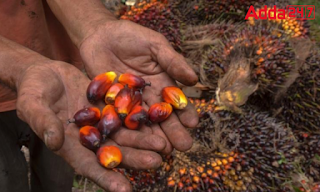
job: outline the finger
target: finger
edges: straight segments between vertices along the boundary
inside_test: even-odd
[[[61,150],[56,153],[61,156],[74,168],[77,173],[82,175],[88,178],[107,191],[118,192],[127,192],[132,190],[131,186],[128,180],[121,174],[105,168],[100,165],[94,152],[91,151],[82,146],[79,141],[78,129],[73,126],[69,126],[66,132],[66,137],[65,141]]]
[[[198,113],[197,112],[193,104],[190,103],[190,101],[188,101],[188,104],[186,108],[182,110],[177,110],[175,111],[178,116],[180,120],[183,125],[189,128],[194,128],[198,125],[199,121]]]
[[[142,127],[138,130],[141,132],[148,134],[152,134],[153,133],[151,128],[149,126],[145,125],[141,126]]]
[[[120,147],[118,148],[121,150],[122,156],[122,161],[119,167],[125,168],[138,170],[142,170],[155,169],[161,166],[162,161],[162,157],[157,153],[152,151],[142,150],[136,149],[129,147],[118,146],[118,145],[113,141],[112,140],[108,140],[103,146],[108,146],[112,145]]]
[[[165,71],[170,75],[170,77],[180,82],[185,85],[190,85],[190,86],[194,85],[198,82],[198,78],[196,74],[193,70],[187,63],[184,57],[176,52],[162,35],[159,41],[159,42],[153,44],[155,49],[151,49],[156,60]]]
[[[183,125],[180,122],[178,118],[175,113],[172,113],[169,117],[168,119],[161,123],[160,124],[160,125],[162,129],[165,133],[168,138],[171,142],[174,147],[179,151],[185,151],[189,150],[192,146],[193,141],[190,135]]]
[[[165,148],[161,151],[159,152],[162,152],[164,154],[170,154],[172,152],[173,148],[169,140],[163,131],[160,127],[159,124],[154,124],[150,126],[152,127],[151,128],[153,132],[153,134],[157,135],[161,137],[165,140],[166,144]]]
[[[115,133],[111,135],[111,139],[112,139],[118,144],[122,146],[125,146],[140,149],[150,150],[155,151],[159,151],[159,152],[164,150],[166,146],[166,141],[161,137],[157,135],[153,134],[149,134],[134,130],[130,130],[125,128],[122,128]]]
[[[33,95],[27,95],[29,96],[23,95],[25,96],[18,97],[17,106],[17,115],[23,120],[28,123],[32,130],[36,133],[38,137],[42,139],[48,148],[54,151],[58,150],[62,147],[64,140],[64,130],[63,126],[61,122],[56,115],[44,101]]]

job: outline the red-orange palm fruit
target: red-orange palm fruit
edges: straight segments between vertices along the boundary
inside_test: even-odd
[[[68,122],[70,123],[74,123],[79,127],[87,126],[92,125],[94,125],[99,122],[101,115],[100,111],[98,108],[94,107],[88,107],[90,108],[85,108],[80,110],[74,115],[73,119],[69,119]]]
[[[99,163],[103,166],[107,168],[114,168],[120,164],[122,160],[122,154],[119,148],[115,146],[103,146],[105,147],[100,147],[97,152],[97,156]]]
[[[132,101],[129,106],[128,108],[129,112],[128,110],[129,114],[130,112],[135,106],[142,105],[142,91],[140,90],[135,90],[133,93],[132,97],[131,95]]]
[[[126,73],[121,75],[120,75],[118,79],[118,82],[124,85],[128,85],[131,88],[143,88],[148,85],[150,86],[150,84],[147,84],[144,79],[138,76],[132,74]]]
[[[105,103],[111,105],[109,104],[114,104],[115,99],[116,95],[120,92],[120,90],[124,88],[124,85],[120,84],[122,83],[117,83],[113,85],[112,85],[107,92],[106,96],[105,97]]]
[[[165,102],[169,103],[174,107],[172,108],[179,109],[183,109],[187,106],[188,102],[188,101],[186,97],[182,91],[182,90],[177,87],[165,87],[162,91],[162,97]]]
[[[80,141],[82,145],[89,149],[94,151],[100,147],[101,139],[101,135],[99,131],[94,127],[90,126],[85,126],[81,128],[79,132],[80,132]]]
[[[166,120],[171,114],[173,110],[171,105],[170,104],[165,102],[160,102],[162,103],[157,103],[152,105],[149,109],[148,113],[149,117],[149,120],[153,123],[159,123]]]
[[[114,108],[114,106],[110,105],[106,105],[103,110],[102,115],[102,117],[98,125],[98,130],[100,131],[102,138],[103,142],[105,140],[108,135],[116,131],[121,127],[122,123],[119,117]]]
[[[129,108],[130,108],[132,100],[132,89],[128,88],[128,86],[125,86],[117,95],[115,99],[115,104],[114,104],[116,112],[118,113],[120,118],[123,119],[127,116],[130,110]]]
[[[104,99],[106,94],[108,90],[111,86],[117,76],[115,72],[111,71],[99,75],[94,78],[89,85],[87,89],[87,98],[89,102],[94,103],[95,103],[100,100]]]
[[[148,112],[141,106],[135,106],[129,114],[125,119],[125,126],[130,129],[135,130],[137,129],[148,120]]]

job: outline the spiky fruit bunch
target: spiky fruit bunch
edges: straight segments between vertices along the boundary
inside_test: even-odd
[[[172,168],[173,164],[173,156],[169,155],[171,156],[167,156],[163,157],[163,161],[160,168],[159,168],[155,170],[139,171],[122,169],[116,169],[115,171],[119,172],[126,176],[132,185],[133,187],[133,191],[153,191],[158,192],[165,191],[169,188],[167,185],[167,179],[169,176],[169,172]]]
[[[245,107],[243,110],[243,114],[236,114],[226,111],[216,111],[209,116],[211,123],[206,119],[201,119],[201,123],[207,127],[208,131],[196,132],[199,138],[205,138],[201,140],[206,146],[211,146],[211,150],[225,148],[233,150],[240,154],[241,158],[241,162],[240,162],[242,170],[247,171],[254,168],[253,181],[259,189],[265,191],[272,191],[272,187],[280,188],[285,179],[289,179],[290,175],[289,173],[293,170],[293,166],[297,152],[296,145],[296,141],[291,129],[284,124],[279,122],[275,119],[270,117],[267,113],[262,113],[255,110],[251,107]]]
[[[170,191],[176,189],[179,191],[201,191],[230,190],[230,186],[234,184],[230,182],[230,185],[225,185],[222,183],[224,178],[228,176],[228,174],[237,163],[238,159],[238,154],[233,152],[225,153],[202,151],[203,147],[197,148],[198,149],[194,149],[189,152],[185,153],[176,152],[174,160],[172,169],[167,180],[167,185]],[[244,182],[240,183],[236,186],[241,189],[244,187]]]
[[[229,38],[225,40],[224,52],[228,61],[230,61],[229,68],[231,68],[233,58],[231,53],[238,51],[234,49],[242,49],[246,58],[249,59],[250,65],[252,70],[250,74],[252,83],[258,83],[259,87],[259,91],[263,93],[270,91],[275,93],[277,88],[283,85],[287,78],[288,73],[293,69],[294,65],[295,58],[295,54],[286,40],[272,35],[269,31],[265,29],[260,29],[254,28],[249,27],[244,29],[240,32]]]
[[[249,96],[253,93],[263,96],[269,93],[274,95],[283,87],[287,80],[296,63],[295,52],[287,39],[282,37],[275,36],[265,28],[254,27],[250,26],[241,26],[238,31],[216,41],[223,42],[213,45],[209,51],[205,54],[204,63],[202,66],[204,78],[201,79],[202,84],[207,85],[212,88],[219,90],[218,100],[223,106],[229,101],[228,108],[232,105],[239,106],[245,103]],[[225,98],[230,95],[234,98]]]
[[[203,139],[196,139],[192,149],[186,152],[181,152],[175,151],[172,156],[168,156],[164,158],[164,162],[160,168],[156,170],[142,171],[132,171],[122,170],[120,171],[128,177],[136,191],[242,191],[290,191],[281,185],[290,175],[296,155],[295,140],[290,129],[281,123],[270,117],[265,113],[260,113],[247,107],[242,115],[226,111],[217,111],[214,100],[207,102],[195,99],[190,102],[195,104],[201,117],[201,122],[200,126],[205,126],[201,132],[191,132],[193,139],[197,133]]]
[[[252,177],[254,170],[252,169],[245,171],[241,170],[240,159],[241,158],[238,154],[233,152],[225,153],[205,151],[203,146],[197,147],[197,151],[183,153],[177,152],[172,156],[167,157],[161,167],[157,170],[141,171],[132,171],[120,170],[123,174],[127,176],[133,185],[135,191],[216,191],[243,191],[250,187],[252,183]]]
[[[203,146],[207,146],[212,150],[231,150],[237,152],[241,158],[240,162],[242,170],[247,171],[254,168],[253,178],[253,182],[258,184],[252,187],[258,187],[258,189],[252,191],[263,190],[271,190],[270,186],[279,188],[284,180],[290,178],[290,172],[294,169],[293,165],[298,151],[296,140],[290,128],[286,125],[271,117],[266,113],[259,112],[251,106],[247,106],[243,108],[243,114],[237,114],[227,111],[220,111],[218,106],[216,106],[214,100],[207,102],[193,99],[191,103],[194,103],[198,111],[199,115],[201,114],[199,129],[190,131],[193,138]]]
[[[288,123],[292,129],[302,129],[309,132],[316,131],[320,131],[320,71],[320,55],[316,53],[311,53],[311,57],[307,58],[307,60],[305,64],[300,70],[299,76],[293,84],[289,87],[285,97],[275,106],[276,112],[280,111],[279,118]]]
[[[306,176],[311,177],[314,182],[320,182],[320,132],[316,133],[308,133],[303,131],[297,130],[296,129],[295,134],[299,143],[299,152],[303,157],[301,161],[301,166]]]
[[[241,27],[237,24],[222,22],[217,22],[210,24],[206,25],[194,26],[189,26],[185,27],[182,31],[183,40],[181,45],[182,53],[187,59],[188,63],[191,65],[201,78],[206,78],[202,74],[209,70],[209,71],[213,71],[215,69],[208,68],[205,66],[203,66],[205,62],[204,63],[205,56],[207,51],[212,49],[212,47],[219,45],[220,41],[219,40],[229,34],[233,33]],[[218,57],[216,60],[220,59]],[[220,62],[222,63],[222,59]]]
[[[206,21],[207,13],[204,11],[205,7],[204,0],[199,0],[201,1],[195,0],[191,0],[187,1],[181,0],[170,0],[169,3],[169,7],[171,7],[172,11],[177,17],[178,19],[186,25],[194,25],[199,24]]]
[[[305,159],[309,160],[315,157],[315,156],[319,156],[320,158],[320,132],[316,133],[309,133],[301,131],[296,130],[295,133],[299,143],[299,148],[300,154],[304,156],[305,158]]]
[[[207,24],[218,19],[238,21],[244,21],[245,16],[251,4],[252,5],[257,6],[261,6],[263,2],[262,0],[237,0],[239,1],[234,0],[230,1],[231,0],[189,0],[187,1],[183,0],[172,0],[168,2],[172,10],[175,15],[176,14],[181,21],[188,25],[192,25]]]
[[[121,16],[121,19],[130,20],[143,26],[147,27],[163,34],[173,46],[178,52],[180,44],[181,39],[180,28],[180,23],[172,13],[169,7],[168,7],[163,3],[159,2],[155,0],[152,0],[150,3],[143,1],[134,6],[127,12]]]
[[[306,20],[300,20],[296,18],[290,18],[287,12],[284,19],[270,19],[269,16],[267,20],[263,20],[261,19],[257,20],[253,17],[249,17],[248,22],[249,25],[261,25],[269,28],[269,30],[273,32],[274,35],[281,36],[286,35],[289,37],[305,37],[309,35],[309,26]],[[280,12],[278,11],[277,11],[274,15],[272,11],[271,17],[275,17],[278,18]],[[267,12],[271,10],[269,9],[273,9],[275,8],[270,6],[268,7],[267,8]],[[260,8],[256,9],[256,13],[260,12],[258,11],[265,8]],[[263,11],[262,17],[263,16],[265,16]],[[278,30],[282,30],[285,32],[280,31]],[[277,7],[277,9],[281,8]]]

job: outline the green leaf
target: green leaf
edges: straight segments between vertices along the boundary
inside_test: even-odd
[[[315,156],[316,159],[320,161],[320,157],[317,153]]]
[[[73,187],[78,188],[79,188],[79,184],[77,180],[74,178],[73,181]]]
[[[103,190],[102,189],[98,189],[98,190],[95,191],[97,192],[103,192]]]
[[[293,187],[294,191],[297,192],[302,192],[298,187],[294,186]]]

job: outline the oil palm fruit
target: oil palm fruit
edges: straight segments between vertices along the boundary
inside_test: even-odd
[[[106,94],[108,90],[111,86],[117,76],[115,72],[111,71],[99,75],[94,78],[89,85],[87,89],[87,98],[89,102],[94,103],[98,102],[100,100],[104,99]]]
[[[99,162],[103,167],[110,169],[114,168],[120,164],[122,160],[122,154],[119,148],[115,146],[104,146],[99,148],[96,154]]]
[[[122,123],[119,117],[114,108],[114,106],[110,105],[106,105],[103,110],[102,115],[102,117],[98,125],[98,130],[100,131],[102,138],[103,141],[105,141],[106,137],[110,134],[115,132],[116,131],[121,127]]]
[[[172,106],[169,103],[163,102],[159,103],[157,103],[152,105],[149,109],[148,113],[149,119],[152,123],[159,123],[166,120],[171,114],[173,109],[172,110]]]
[[[117,95],[115,99],[115,103],[114,106],[116,111],[119,115],[120,118],[123,119],[127,116],[130,111],[130,107],[132,102],[132,89],[128,88],[127,84]]]
[[[108,105],[114,104],[115,98],[120,91],[120,90],[124,88],[124,87],[125,86],[120,83],[115,83],[117,84],[112,85],[109,89],[105,97],[105,103]]]
[[[148,118],[148,113],[143,107],[138,105],[139,106],[135,106],[131,111],[127,117],[126,115],[125,122],[124,120],[125,126],[129,129],[135,130],[137,129],[141,126],[146,122],[147,122]]]
[[[118,82],[124,85],[128,85],[129,88],[142,89],[146,86],[151,86],[151,84],[146,83],[144,79],[138,76],[132,74],[126,73],[125,74],[121,74],[118,79]]]
[[[133,91],[133,95],[130,97],[132,97],[132,101],[129,106],[128,109],[129,113],[135,106],[142,105],[142,90],[140,89],[141,90],[137,90]]]
[[[162,97],[164,101],[172,105],[173,107],[173,108],[182,110],[183,109],[187,106],[188,102],[187,98],[186,97],[180,88],[176,87],[164,87],[162,91]]]
[[[89,149],[94,151],[100,147],[101,140],[101,136],[99,131],[94,127],[90,126],[85,126],[80,129],[80,141],[82,145]]]
[[[74,115],[73,119],[69,119],[68,122],[69,123],[74,123],[79,127],[88,126],[92,126],[99,122],[101,115],[100,111],[98,108],[94,107],[88,107],[90,108],[85,108],[80,110]]]

